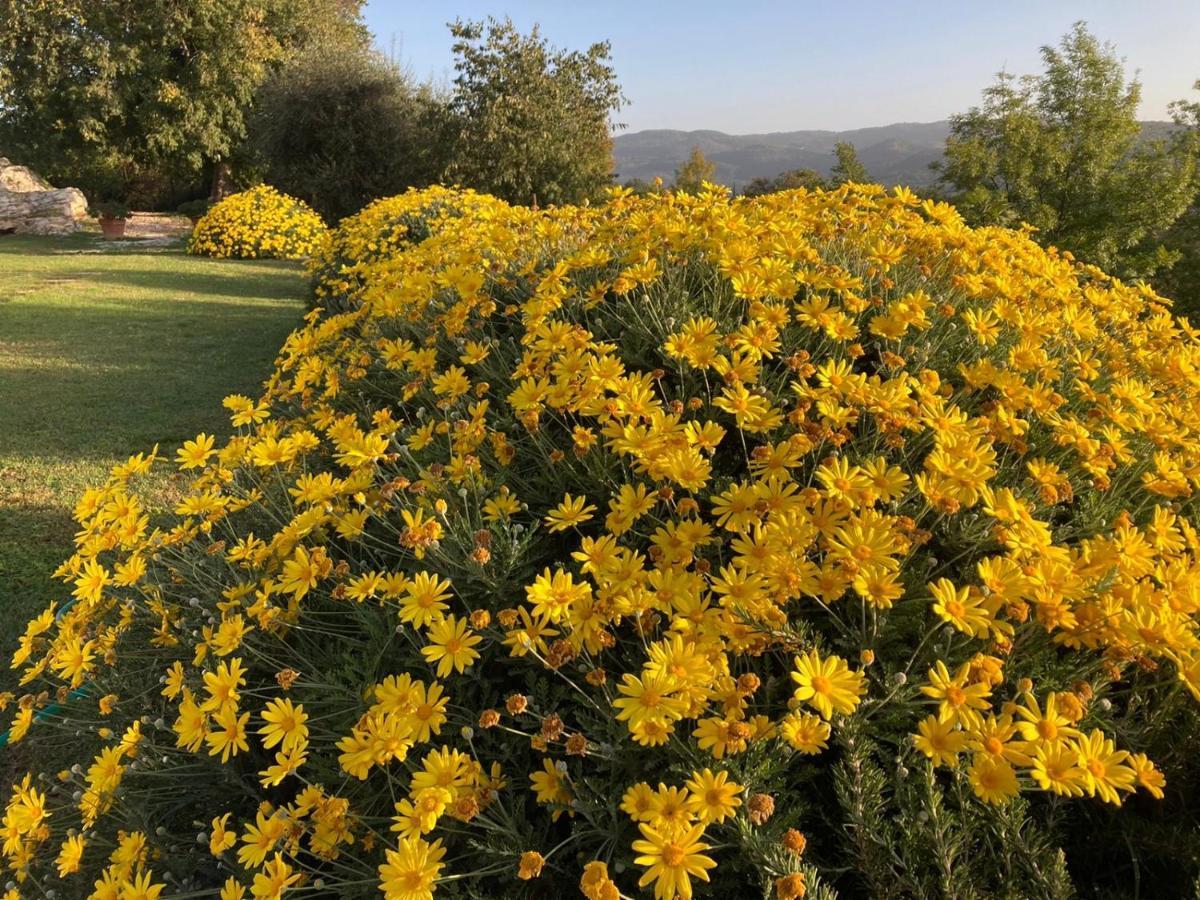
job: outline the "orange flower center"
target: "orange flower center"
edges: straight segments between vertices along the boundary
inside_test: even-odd
[[[685,851],[676,844],[666,844],[662,851],[662,859],[665,866],[672,867],[677,867],[681,866],[685,858]]]

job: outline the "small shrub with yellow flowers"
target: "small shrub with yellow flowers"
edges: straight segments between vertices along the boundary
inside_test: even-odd
[[[215,257],[252,259],[261,258],[306,259],[321,251],[330,237],[328,229],[318,214],[302,201],[286,195],[267,185],[260,185],[245,191],[228,196],[213,206],[195,226],[187,247],[189,254]]]
[[[226,398],[237,434],[222,445],[201,433],[174,460],[190,485],[171,516],[153,520],[136,487],[159,453],[137,455],[79,501],[77,551],[58,571],[71,598],[30,623],[14,662],[30,692],[16,704],[12,735],[51,752],[90,736],[101,749],[58,774],[32,772],[13,788],[4,807],[2,852],[18,896],[41,896],[49,883],[95,897],[201,896],[484,897],[852,897],[1071,896],[1073,880],[1059,843],[1064,816],[1163,797],[1148,730],[1200,694],[1200,535],[1197,531],[1200,342],[1147,287],[1125,285],[1008,229],[968,229],[949,205],[854,184],[829,192],[790,191],[747,201],[710,187],[694,195],[612,193],[604,205],[533,210],[439,189],[378,202],[338,230],[339,244],[317,268],[323,305],[285,342],[263,396]]]
[[[467,214],[485,214],[495,203],[494,198],[472,191],[434,186],[420,190],[413,189],[401,195],[379,199],[338,223],[331,238],[308,262],[313,284],[313,305],[335,312],[352,308],[373,268],[406,247],[425,240],[445,223]]]

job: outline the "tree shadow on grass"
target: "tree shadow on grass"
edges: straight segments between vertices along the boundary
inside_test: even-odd
[[[42,689],[37,683],[20,686],[20,671],[11,669],[9,665],[27,623],[55,600],[60,606],[71,597],[72,585],[54,580],[49,575],[72,553],[74,525],[70,509],[51,505],[0,505],[0,692],[11,691],[17,696]],[[95,736],[72,731],[41,738],[35,743],[23,740],[0,748],[0,798],[6,796],[6,789],[20,780],[24,773],[36,766],[43,772],[63,768],[89,756],[98,740]],[[6,730],[17,707],[11,704],[0,719],[0,731]],[[53,728],[52,723],[38,723],[35,728]],[[89,697],[71,702],[87,703]]]
[[[225,297],[231,302],[253,303],[259,300],[290,300],[302,293],[305,276],[301,262],[285,260],[215,260],[184,256],[177,252],[153,254],[129,252],[102,256],[75,256],[52,275],[39,276],[39,271],[26,272],[22,289],[11,297],[0,285],[0,299],[12,300],[49,286],[74,284],[89,288],[94,285],[115,285],[146,293],[150,298],[173,303],[178,295]],[[0,240],[0,258],[8,252],[17,257],[45,256],[45,253],[5,251]]]
[[[39,322],[39,306],[0,308],[0,333],[22,337],[19,342],[0,343],[0,421],[6,426],[0,436],[0,451],[55,458],[71,458],[80,454],[124,456],[158,442],[168,443],[190,437],[225,420],[221,399],[231,393],[257,395],[284,338],[301,321],[299,304],[267,309],[250,301],[219,306],[197,300],[181,300],[176,303],[118,307],[90,306],[55,310],[52,321]]]
[[[244,377],[230,377],[220,381],[202,380],[186,369],[165,373],[151,365],[115,367],[99,379],[87,371],[7,370],[3,381],[17,399],[36,393],[37,405],[23,404],[18,399],[8,411],[0,401],[0,413],[14,430],[0,439],[0,449],[50,460],[71,460],[85,455],[100,454],[124,457],[160,443],[166,449],[194,436],[200,431],[224,430],[228,414],[220,402],[232,392],[255,396],[260,393],[261,381]],[[70,431],[59,426],[58,415],[72,421]],[[236,369],[213,360],[217,370]]]
[[[51,256],[93,248],[101,243],[98,235],[86,232],[81,232],[77,234],[54,237],[10,234],[0,235],[0,255],[39,256]]]
[[[165,296],[163,302],[139,302],[125,298],[107,298],[85,305],[60,305],[54,300],[35,299],[0,307],[0,340],[31,339],[71,345],[72,350],[88,355],[111,356],[122,349],[97,340],[113,333],[122,338],[135,338],[156,330],[171,332],[189,328],[202,329],[215,335],[230,335],[244,340],[253,338],[258,326],[276,325],[285,320],[293,329],[301,323],[303,309],[294,290],[279,292],[278,297],[252,294],[249,299],[236,299],[233,295],[221,301],[183,297],[174,299]],[[267,306],[255,300],[259,299],[290,301],[284,305],[272,303]],[[206,276],[195,280],[199,284],[210,279]],[[139,352],[155,349],[138,347]],[[98,279],[94,275],[82,281]]]
[[[179,294],[219,295],[230,297],[246,297],[248,303],[258,299],[294,299],[298,294],[296,281],[279,279],[280,272],[293,273],[299,281],[303,274],[300,263],[275,260],[255,260],[228,263],[231,271],[217,271],[213,266],[222,264],[209,262],[201,269],[163,271],[155,268],[137,269],[116,268],[92,274],[91,280],[102,283],[121,285],[160,294],[165,301]]]
[[[26,622],[54,600],[64,601],[71,596],[71,586],[51,579],[50,575],[71,553],[76,528],[71,509],[64,505],[25,503],[5,503],[0,499],[0,665],[0,689],[11,689],[17,679],[7,668]]]

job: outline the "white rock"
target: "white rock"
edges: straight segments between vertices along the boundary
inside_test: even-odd
[[[13,165],[6,159],[0,156],[0,234],[7,233],[50,235],[70,234],[76,231],[87,214],[87,202],[83,193],[75,188],[56,189],[26,167]]]
[[[0,190],[15,192],[28,192],[53,190],[53,186],[44,179],[26,167],[12,164],[8,159],[0,156]]]

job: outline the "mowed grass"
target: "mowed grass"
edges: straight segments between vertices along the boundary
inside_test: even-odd
[[[179,445],[199,432],[228,434],[230,423],[220,400],[233,392],[256,396],[284,339],[303,316],[304,275],[299,264],[276,261],[223,261],[188,257],[179,249],[110,251],[93,235],[65,238],[0,236],[0,691],[14,686],[6,665],[28,618],[52,601],[69,599],[71,586],[50,580],[50,574],[73,551],[73,507],[86,488],[102,483],[114,465],[156,445],[171,459]],[[142,482],[160,507],[178,496],[178,485],[162,466],[163,471]]]

